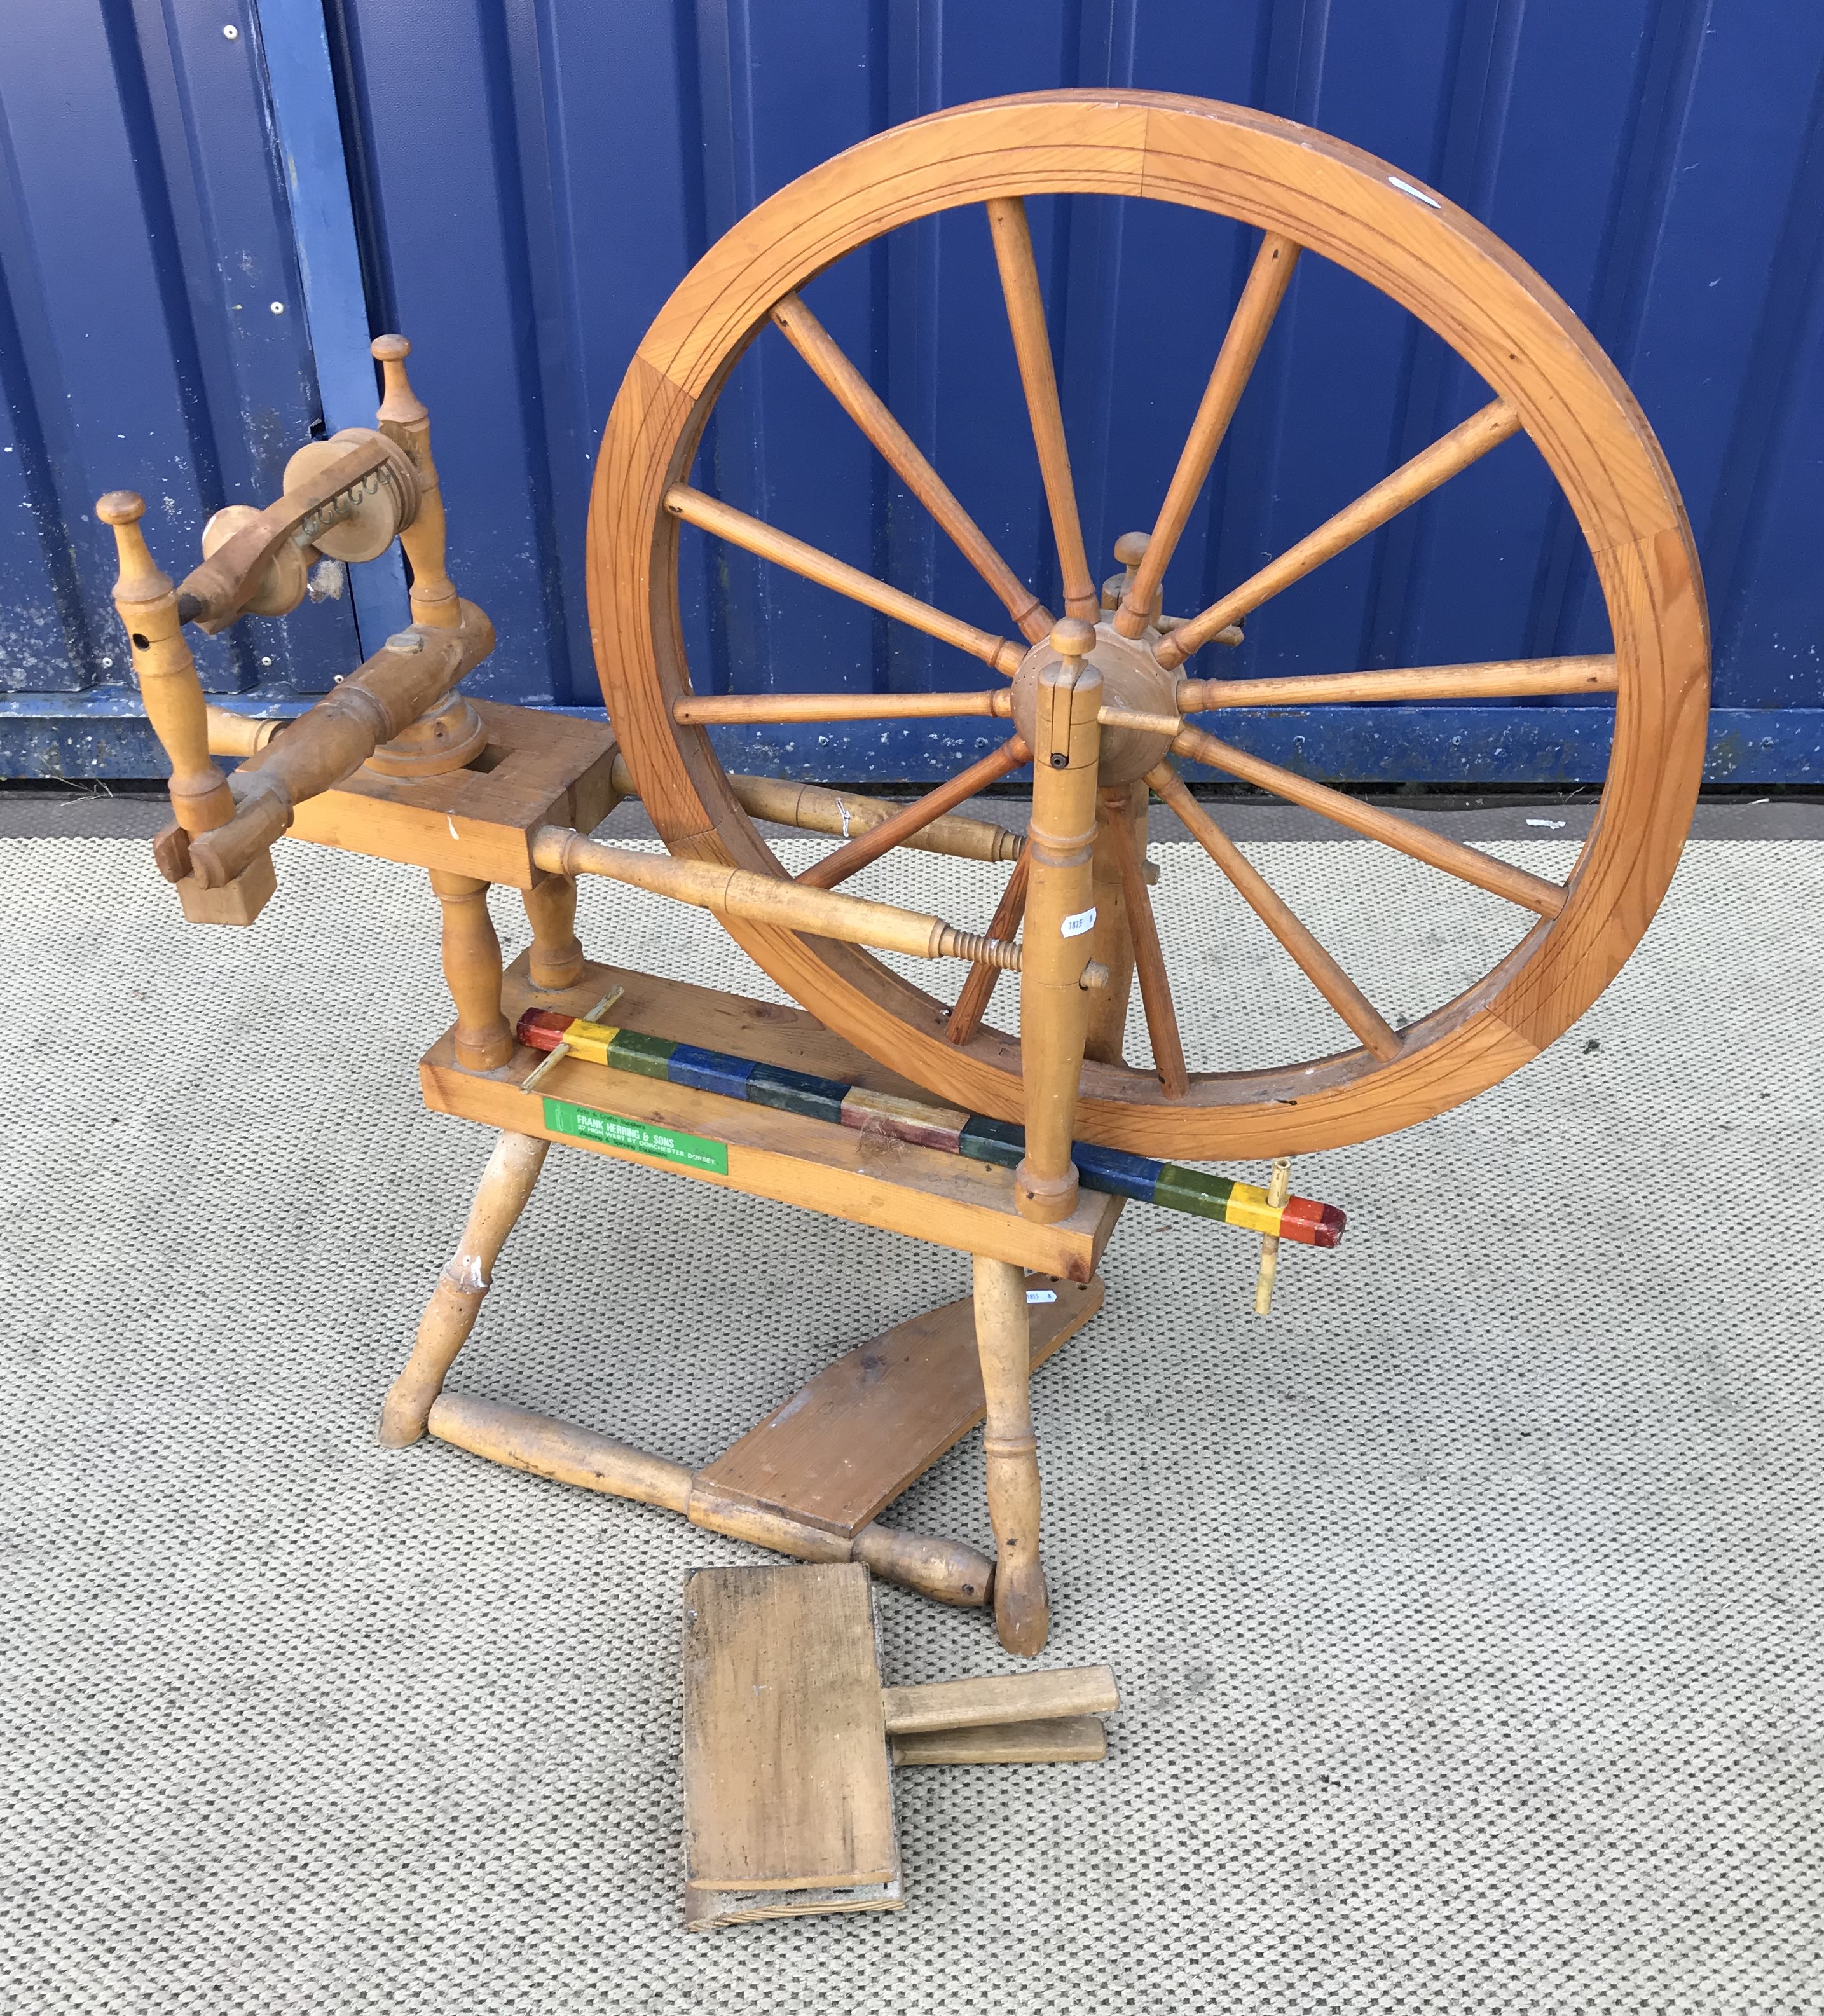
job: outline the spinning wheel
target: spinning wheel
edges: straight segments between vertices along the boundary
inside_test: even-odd
[[[639,347],[607,424],[591,509],[588,575],[603,691],[653,823],[675,853],[783,876],[712,751],[709,724],[978,715],[1007,721],[1002,747],[799,878],[826,890],[1033,756],[1050,697],[1075,691],[1088,787],[1062,794],[1046,765],[1035,772],[1033,837],[989,934],[1012,938],[1024,906],[1028,1003],[1042,938],[1089,908],[1087,846],[1106,898],[1092,948],[1116,977],[1089,1017],[1074,1124],[1082,1139],[1143,1154],[1197,1158],[1285,1154],[1378,1136],[1460,1103],[1527,1062],[1590,1005],[1637,942],[1666,887],[1695,801],[1703,753],[1708,657],[1702,592],[1685,516],[1657,442],[1615,371],[1562,301],[1484,228],[1367,155],[1303,127],[1235,107],[1158,94],[1057,92],[967,106],[882,134],[808,173],[743,218],[685,277]],[[1181,668],[1269,600],[1524,429],[1574,510],[1608,609],[1614,655],[1240,681],[1182,676]],[[1023,197],[1061,192],[1171,201],[1238,219],[1264,235],[1149,535],[1123,540],[1118,596],[1098,597],[1081,527]],[[1332,259],[1420,317],[1487,383],[1488,404],[1207,608],[1181,622],[1162,615],[1159,589],[1300,256]],[[804,304],[798,290],[823,269],[899,225],[974,203],[985,204],[1056,541],[1066,621],[1054,624]],[[1236,749],[1193,721],[1229,707],[1614,692],[1616,731],[1598,822],[1562,887]],[[1002,599],[1022,643],[966,624],[693,488],[687,480],[702,431],[733,364],[770,320]],[[1398,1032],[1198,805],[1172,767],[1173,754],[1207,764],[1513,904],[1535,920],[1515,949],[1458,997]],[[975,694],[706,696],[692,689],[676,589],[680,524],[688,524],[970,653],[1001,679]],[[1166,801],[1346,1027],[1354,1044],[1299,1064],[1221,1073],[1188,1073],[1134,830],[1147,790]],[[977,967],[952,1013],[861,950],[733,918],[728,927],[761,966],[831,1029],[960,1107],[1029,1124],[1034,1059],[982,1020],[993,969]],[[1156,1068],[1123,1064],[1118,1046],[1128,976],[1137,969]]]
[[[635,356],[607,425],[588,527],[591,611],[613,729],[459,694],[494,643],[491,622],[451,581],[428,413],[407,378],[402,337],[374,343],[387,380],[377,423],[300,449],[274,503],[227,507],[203,531],[204,561],[174,585],[149,553],[131,492],[101,499],[121,560],[115,593],[149,717],[171,761],[174,819],[153,851],[192,921],[248,924],[275,891],[271,848],[283,834],[427,869],[456,1020],[420,1061],[426,1103],[494,1130],[494,1154],[382,1416],[381,1439],[401,1447],[426,1435],[522,1470],[670,1509],[703,1527],[815,1561],[853,1561],[947,1603],[993,1607],[1003,1643],[1033,1653],[1049,1628],[1030,1372],[1095,1312],[1099,1258],[1127,1198],[1247,1226],[1264,1238],[1261,1300],[1279,1237],[1334,1245],[1341,1215],[1288,1193],[1283,1159],[1266,1192],[1152,1158],[1285,1155],[1388,1132],[1472,1096],[1530,1058],[1593,1000],[1639,938],[1668,880],[1697,787],[1706,706],[1705,622],[1688,526],[1650,430],[1613,371],[1563,305],[1478,225],[1368,157],[1284,121],[1187,99],[1061,92],[968,107],[883,135],[806,176],[744,219],[684,280]],[[696,1471],[577,1426],[443,1388],[553,1140],[943,1244],[972,1256],[973,1295],[848,1352],[736,1443]],[[1587,539],[1613,629],[1613,655],[1280,679],[1185,678],[1182,668],[1267,602],[1524,429],[1555,473]],[[1488,404],[1208,607],[1182,620],[1163,613],[1160,585],[1300,257],[1333,259],[1421,317],[1488,383]],[[1123,573],[1098,592],[1082,536],[1023,198],[1042,191],[1157,198],[1236,218],[1263,236],[1152,530],[1117,545]],[[811,312],[798,291],[826,267],[899,224],[977,201],[985,204],[1056,542],[1065,607],[1042,608]],[[1616,731],[1599,820],[1563,887],[1256,758],[1190,722],[1229,707],[1613,692]],[[978,629],[701,492],[686,481],[703,427],[742,350],[770,320],[997,593],[1022,642]],[[1511,905],[1533,922],[1516,948],[1457,999],[1398,1032],[1189,794],[1171,757],[1208,763]],[[974,655],[998,680],[972,695],[708,697],[690,685],[676,577],[685,523]],[[1216,1074],[1189,1071],[1146,876],[1142,822],[1149,792],[1165,801],[1351,1034],[1354,1046],[1301,1064]],[[296,607],[315,561],[370,559],[398,538],[411,563],[412,623],[283,732],[209,706],[182,633]],[[1006,722],[1000,748],[906,808],[724,772],[704,732],[711,723],[966,715]],[[590,961],[574,931],[581,874],[599,874],[710,909],[808,1013]],[[899,844],[1013,866],[987,933],[855,895],[839,885]],[[995,1556],[881,1524],[876,1516],[980,1420]],[[1030,761],[1034,805],[1024,842],[955,808]],[[642,795],[671,859],[588,837],[630,784]],[[793,880],[760,837],[756,817],[842,834],[842,844]],[[880,963],[877,951],[969,965],[950,1008]],[[533,943],[505,970],[487,902],[495,883],[523,893]],[[997,974],[1020,974],[1020,1038],[984,1021]],[[1153,1067],[1122,1060],[1128,994],[1139,981]]]

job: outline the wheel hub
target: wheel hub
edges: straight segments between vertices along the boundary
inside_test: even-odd
[[[1106,619],[1095,625],[1096,640],[1086,658],[1103,675],[1104,708],[1177,718],[1177,675],[1160,667],[1152,653],[1156,635],[1149,628],[1136,640],[1122,637]],[[1099,740],[1099,779],[1103,787],[1112,787],[1137,782],[1167,756],[1172,738],[1167,734],[1105,725]],[[1059,656],[1047,639],[1034,645],[1014,676],[1012,718],[1027,744],[1034,744],[1036,726],[1036,692],[1040,673]]]

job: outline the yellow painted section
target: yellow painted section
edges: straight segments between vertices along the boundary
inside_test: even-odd
[[[605,1064],[608,1063],[608,1048],[619,1031],[617,1028],[589,1022],[580,1017],[572,1022],[563,1039],[572,1055],[584,1060]]]

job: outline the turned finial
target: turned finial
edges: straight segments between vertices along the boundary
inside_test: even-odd
[[[116,541],[119,573],[113,592],[116,603],[139,603],[155,601],[171,591],[171,581],[157,566],[151,555],[139,523],[146,510],[144,501],[136,492],[118,491],[105,494],[95,504],[96,517],[113,528]]]
[[[1049,639],[1052,647],[1063,657],[1073,658],[1085,656],[1092,650],[1097,638],[1094,626],[1079,617],[1064,617],[1054,624]]]
[[[1113,558],[1131,573],[1142,561],[1150,542],[1150,535],[1146,532],[1130,531],[1121,535],[1116,542],[1113,549]]]
[[[404,364],[412,349],[411,342],[401,334],[389,333],[376,337],[370,344],[371,355],[383,365],[383,397],[376,416],[382,423],[390,421],[410,426],[428,419],[428,411],[412,389]]]

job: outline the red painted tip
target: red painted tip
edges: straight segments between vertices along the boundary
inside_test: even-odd
[[[523,1014],[515,1028],[518,1042],[534,1049],[548,1052],[557,1047],[576,1017],[551,1011],[531,1009]]]
[[[1330,1248],[1338,1244],[1346,1223],[1344,1213],[1336,1208],[1308,1199],[1294,1197],[1289,1198],[1283,1211],[1281,1237],[1316,1247]]]

